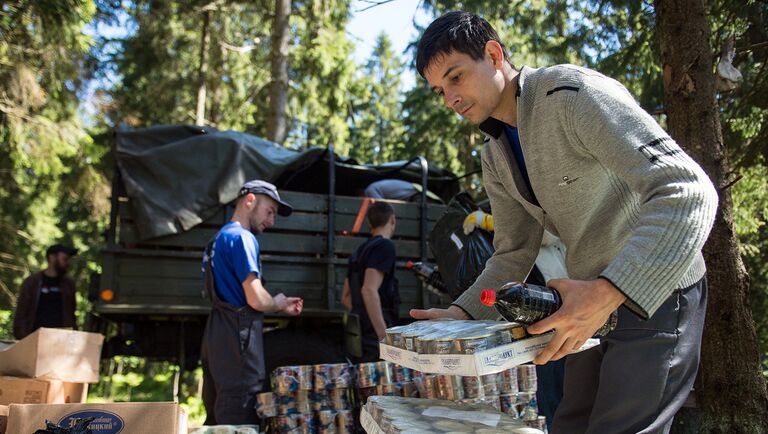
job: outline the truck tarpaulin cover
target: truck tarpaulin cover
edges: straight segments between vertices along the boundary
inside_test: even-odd
[[[183,126],[158,126],[140,129],[121,127],[115,130],[115,157],[125,190],[130,199],[140,238],[145,239],[186,231],[215,214],[222,206],[234,200],[241,185],[249,179],[262,179],[272,182],[281,189],[314,193],[328,193],[328,150],[321,148],[312,148],[299,153],[252,135],[231,131],[220,131],[209,127]],[[397,162],[378,165],[360,165],[351,158],[336,157],[336,195],[355,195],[371,182],[387,178],[395,178],[420,184],[421,174],[418,162]],[[459,190],[456,176],[448,170],[430,165],[428,173],[428,189],[443,198],[449,198]]]

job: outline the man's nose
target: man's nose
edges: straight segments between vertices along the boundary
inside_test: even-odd
[[[444,98],[444,102],[447,107],[454,110],[461,101],[461,97],[456,93],[445,91]]]

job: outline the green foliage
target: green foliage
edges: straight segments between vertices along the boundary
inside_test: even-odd
[[[83,249],[82,263],[88,263],[95,258],[90,246],[98,239],[93,237],[94,232],[104,220],[107,210],[104,197],[105,176],[95,167],[105,152],[94,145],[79,116],[79,92],[82,84],[81,78],[89,74],[86,60],[92,40],[81,31],[90,22],[95,12],[94,3],[84,0],[24,1],[5,2],[0,15],[0,210],[0,279],[0,306],[14,306],[17,287],[26,275],[44,266],[43,251],[53,242],[63,240]],[[85,266],[75,270],[74,276],[81,287],[85,284]]]
[[[403,63],[393,51],[390,39],[383,33],[378,36],[375,47],[368,62],[362,69],[358,79],[354,84],[361,89],[355,89],[352,93],[356,100],[350,113],[350,140],[355,146],[351,148],[349,156],[363,162],[380,163],[400,159],[407,147],[404,141],[404,131],[401,110],[400,92],[401,82],[400,77],[404,69]]]
[[[133,357],[116,357],[111,360],[102,362],[102,372],[101,381],[91,387],[89,391],[88,402],[98,403],[105,402],[163,402],[174,401],[173,390],[175,378],[178,371],[178,367],[167,362],[152,362],[143,358]],[[179,383],[179,400],[181,405],[187,412],[190,426],[201,426],[205,419],[205,412],[201,397],[199,384],[202,378],[202,368],[189,372],[184,372],[181,376]]]

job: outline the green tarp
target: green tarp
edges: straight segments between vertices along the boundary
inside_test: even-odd
[[[224,205],[235,199],[239,188],[245,181],[258,178],[273,182],[281,189],[328,194],[328,150],[321,148],[312,148],[299,153],[249,134],[196,126],[158,126],[143,129],[119,128],[115,131],[115,156],[124,187],[131,200],[134,216],[141,238],[146,239],[186,231],[213,215]],[[396,178],[420,184],[420,168],[417,162],[396,162],[379,165],[360,165],[350,158],[336,157],[335,171],[336,181],[336,194],[353,195],[370,183],[383,178]],[[430,165],[428,188],[446,200],[458,191],[458,179],[450,171]]]

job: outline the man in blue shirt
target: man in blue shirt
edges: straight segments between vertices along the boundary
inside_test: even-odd
[[[213,304],[203,337],[202,358],[204,375],[203,398],[207,413],[206,424],[254,424],[260,422],[255,410],[257,394],[262,391],[266,375],[264,363],[262,331],[264,313],[282,313],[294,316],[300,314],[303,307],[303,299],[296,297],[287,297],[282,293],[273,297],[262,285],[262,272],[258,242],[255,236],[274,225],[276,215],[289,216],[293,209],[281,200],[274,185],[260,180],[246,182],[240,189],[232,219],[220,229],[215,239],[206,249],[203,265],[206,288]]]

